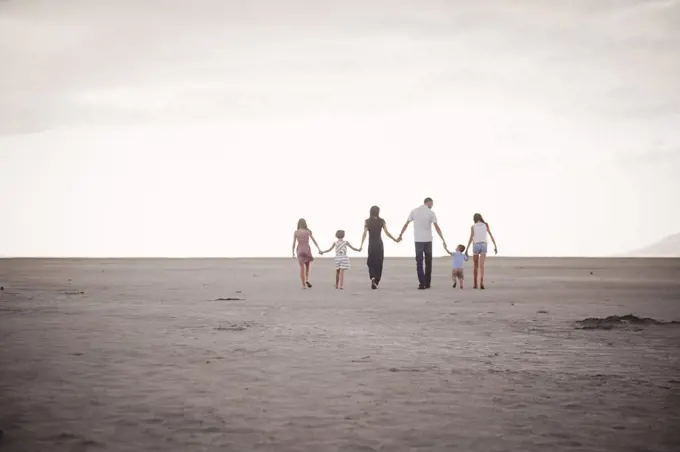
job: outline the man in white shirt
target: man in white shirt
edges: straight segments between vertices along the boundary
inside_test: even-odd
[[[429,197],[424,200],[423,205],[412,210],[397,240],[400,241],[410,222],[414,222],[414,236],[416,256],[417,270],[419,285],[418,290],[430,289],[432,266],[432,243],[433,239],[432,230],[432,224],[442,241],[445,248],[447,246],[437,222],[436,214],[431,210],[433,205],[433,200]],[[425,262],[425,269],[423,269],[423,259]]]

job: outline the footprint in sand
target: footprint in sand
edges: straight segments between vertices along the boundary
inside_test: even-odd
[[[631,314],[620,316],[614,315],[603,318],[591,317],[577,322],[581,330],[582,329],[603,329],[608,330],[617,327],[648,325],[680,325],[678,321],[665,322],[650,318],[641,318]]]

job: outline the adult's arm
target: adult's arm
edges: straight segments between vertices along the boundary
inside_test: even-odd
[[[321,250],[313,235],[310,230],[309,234],[312,241],[317,248],[317,249],[321,254]]]
[[[437,233],[441,239],[443,244],[443,246],[445,249],[448,247],[444,238],[441,230],[437,223],[434,223],[434,227]]]
[[[295,249],[297,238],[297,231],[295,231],[293,236],[292,251],[292,256],[295,257]]]
[[[409,214],[409,215],[399,235],[398,240],[399,241],[401,241],[403,235],[407,229],[409,225],[409,223],[413,221],[413,209]]]
[[[383,222],[382,228],[386,235],[388,237],[392,240],[396,242],[397,242],[397,239],[394,238],[387,229],[386,224],[386,222]]]
[[[497,247],[495,239],[492,233],[491,234],[490,228],[487,223],[487,231],[494,245],[494,254],[497,254]]]
[[[444,248],[448,247],[447,246],[441,230],[438,224],[438,220],[436,215],[432,210],[431,213],[432,217],[431,220],[433,225],[437,233],[441,239],[443,243]]]
[[[402,239],[403,235],[407,229],[409,225],[410,221],[407,221],[402,228],[402,229],[398,237],[399,242]]]
[[[471,226],[470,235],[469,240],[465,251],[466,257],[468,254],[470,245],[472,244],[474,231],[474,226]]]

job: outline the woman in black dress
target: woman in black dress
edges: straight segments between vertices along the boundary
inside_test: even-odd
[[[396,242],[398,241],[387,230],[385,221],[379,215],[381,210],[377,205],[370,208],[370,217],[366,220],[360,248],[363,246],[367,233],[369,238],[367,265],[369,270],[369,275],[371,279],[371,289],[377,289],[381,279],[384,256],[384,247],[381,235],[382,231],[391,239]]]

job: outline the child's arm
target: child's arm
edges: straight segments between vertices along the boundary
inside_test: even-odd
[[[470,245],[472,244],[474,231],[474,226],[472,226],[471,229],[471,231],[468,243],[466,247],[465,254],[467,257]]]
[[[494,238],[493,235],[490,230],[490,228],[487,224],[487,230],[492,241],[494,245],[494,253],[497,254],[497,246]]]
[[[297,237],[297,231],[294,232],[294,237],[292,247],[292,255],[295,259],[295,252]]]
[[[312,241],[317,248],[317,249],[321,254],[321,250],[313,235],[310,230],[309,234]]]
[[[320,254],[322,255],[331,251],[335,248],[336,244],[334,242],[333,245],[327,250],[323,251],[319,250]]]
[[[453,255],[453,253],[445,246],[444,245],[444,249],[449,255]]]
[[[362,249],[358,249],[354,247],[348,242],[347,243],[348,247],[355,251],[360,252],[361,250]]]

